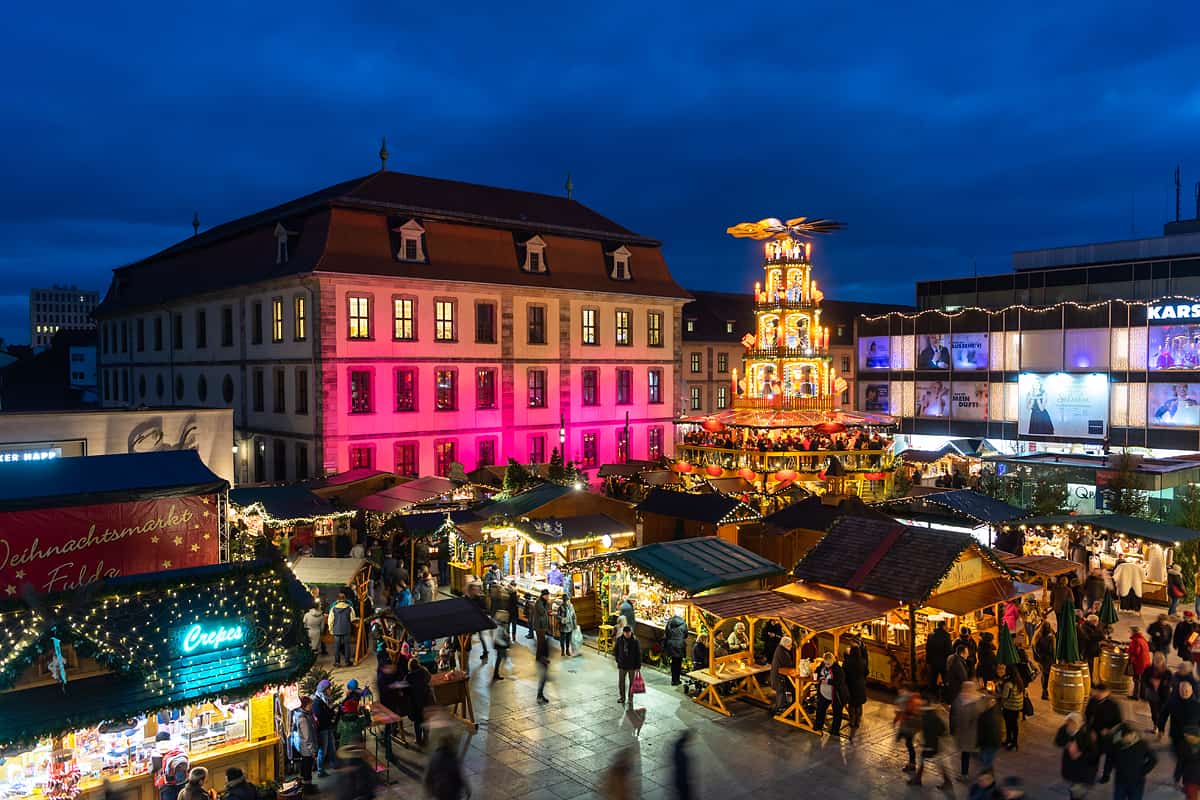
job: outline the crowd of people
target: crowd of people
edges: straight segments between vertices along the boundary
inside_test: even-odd
[[[860,429],[834,434],[823,434],[815,431],[789,430],[772,435],[763,432],[755,433],[747,429],[711,432],[700,429],[684,434],[683,442],[690,445],[728,449],[756,449],[762,452],[774,451],[787,452],[848,451],[882,451],[890,448],[891,440],[883,436]]]

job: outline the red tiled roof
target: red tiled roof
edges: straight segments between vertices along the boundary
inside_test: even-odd
[[[113,282],[96,315],[105,317],[126,309],[156,305],[181,297],[211,293],[288,276],[323,272],[535,286],[675,298],[691,297],[671,277],[658,242],[638,235],[575,201],[562,197],[383,171],[334,186],[218,226],[114,272]],[[428,263],[416,264],[396,261],[399,239],[392,229],[410,219],[417,219],[424,228]],[[546,241],[547,273],[530,274],[518,269],[516,241],[536,232]],[[622,244],[630,250],[632,281],[610,280],[604,255]],[[275,223],[281,223],[290,233],[288,262],[276,265]]]

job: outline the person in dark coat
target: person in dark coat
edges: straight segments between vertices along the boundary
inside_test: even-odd
[[[1095,782],[1098,757],[1091,732],[1084,727],[1081,717],[1076,711],[1068,714],[1064,723],[1057,731],[1054,742],[1056,746],[1062,748],[1061,769],[1061,777],[1068,784],[1071,800],[1085,797],[1089,789]]]
[[[663,650],[670,661],[672,685],[679,685],[681,681],[682,662],[687,652],[687,646],[686,642],[688,634],[687,622],[678,614],[674,614],[666,624]]]
[[[1172,694],[1172,678],[1170,670],[1166,666],[1166,659],[1162,653],[1155,653],[1151,663],[1143,672],[1139,679],[1140,697],[1147,702],[1149,712],[1157,737],[1161,738],[1166,728],[1167,716],[1167,706]]]
[[[1090,571],[1083,585],[1083,593],[1087,608],[1091,608],[1094,603],[1098,603],[1102,601],[1105,593],[1105,581],[1100,569],[1097,568]]]
[[[1196,630],[1194,611],[1185,610],[1183,619],[1175,626],[1172,638],[1172,644],[1178,656],[1185,661],[1192,661],[1190,640],[1191,634]]]
[[[1148,642],[1152,653],[1160,652],[1165,656],[1169,655],[1172,647],[1172,639],[1173,629],[1166,614],[1159,614],[1156,620],[1148,626],[1147,631]]]
[[[926,662],[929,673],[929,687],[930,693],[936,696],[939,691],[939,686],[945,682],[946,666],[947,660],[953,651],[951,637],[946,628],[946,620],[939,620],[934,631],[928,637],[926,643]]]
[[[843,656],[842,668],[847,689],[848,720],[852,734],[861,724],[862,713],[866,700],[867,661],[862,651],[862,646],[856,643],[847,648]]]
[[[226,784],[220,795],[221,800],[257,800],[258,796],[257,788],[250,782],[246,778],[243,771],[239,767],[233,766],[226,769]]]
[[[997,655],[994,636],[991,632],[981,632],[977,652],[977,678],[982,686],[997,679]]]
[[[629,705],[633,703],[632,680],[636,672],[640,671],[642,659],[640,644],[633,634],[632,627],[626,625],[614,645],[614,656],[619,672],[619,700],[623,705],[628,697]],[[627,693],[627,681],[630,685]]]
[[[963,683],[970,679],[970,672],[968,667],[967,656],[968,652],[966,646],[959,644],[947,661],[945,673],[945,701],[952,706],[962,689]],[[954,720],[952,716],[950,722],[951,731],[954,732]]]
[[[1042,688],[1041,699],[1048,700],[1048,681],[1052,665],[1055,661],[1056,639],[1056,633],[1048,620],[1040,625],[1033,639],[1033,647],[1034,657],[1040,667]]]
[[[1124,725],[1119,730],[1113,741],[1114,778],[1114,797],[1139,798],[1143,796],[1147,776],[1157,764],[1157,757],[1131,725]]]
[[[968,672],[968,679],[974,678],[976,674],[977,658],[977,644],[972,635],[970,629],[964,626],[960,630],[959,637],[953,642],[955,651],[957,653],[960,647],[965,647],[967,651],[964,659]]]
[[[831,735],[840,736],[843,709],[848,695],[848,690],[843,669],[836,661],[833,653],[826,652],[814,676],[817,683],[817,704],[814,728],[817,733],[823,732],[826,713],[832,707]]]
[[[1095,674],[1095,660],[1101,655],[1101,646],[1105,638],[1104,634],[1100,627],[1098,615],[1092,614],[1087,616],[1083,622],[1079,623],[1077,630],[1080,655],[1092,670],[1092,674]]]
[[[1060,575],[1051,590],[1051,606],[1055,615],[1059,615],[1064,604],[1067,599],[1073,599],[1073,595],[1069,583],[1068,575]]]
[[[408,685],[405,691],[407,698],[409,717],[413,724],[416,742],[419,747],[423,747],[428,740],[428,732],[424,722],[425,712],[431,693],[430,685],[431,675],[420,662],[418,658],[414,657],[409,661],[406,681]]]
[[[709,661],[709,653],[708,648],[702,637],[697,636],[693,642],[692,653],[692,666],[694,670],[700,670],[707,669]]]
[[[1100,779],[1101,783],[1107,782],[1110,778],[1114,765],[1113,758],[1113,737],[1122,724],[1122,716],[1120,707],[1103,682],[1095,682],[1092,687],[1091,697],[1085,707],[1084,716],[1086,727],[1095,735],[1098,749],[1105,755],[1102,775]]]
[[[459,800],[469,793],[469,788],[451,737],[444,737],[429,760],[423,782],[428,796],[434,800]]]
[[[786,699],[792,685],[789,679],[779,672],[784,669],[795,669],[796,663],[793,642],[790,636],[784,636],[776,647],[772,657],[770,677],[771,686],[775,693],[775,700],[769,712],[773,715],[779,713],[787,707]]]
[[[774,619],[770,619],[763,624],[761,631],[763,646],[763,655],[769,661],[773,656],[776,647],[783,637],[784,633],[783,629],[778,620]]]
[[[520,599],[515,582],[510,582],[507,588],[506,603],[506,608],[508,612],[508,624],[510,631],[510,640],[516,638],[520,603]]]
[[[1179,681],[1175,691],[1171,695],[1165,712],[1169,720],[1168,733],[1172,750],[1176,758],[1176,764],[1174,772],[1174,779],[1177,783],[1183,773],[1189,757],[1189,746],[1184,736],[1185,731],[1193,729],[1200,724],[1200,700],[1197,699],[1191,681]]]

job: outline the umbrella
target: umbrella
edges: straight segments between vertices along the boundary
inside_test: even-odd
[[[1020,663],[1020,658],[1012,639],[1012,635],[1007,625],[1002,623],[1000,626],[1000,632],[997,653],[998,663],[1012,665]]]
[[[831,434],[843,432],[847,430],[846,426],[839,422],[831,422],[833,421],[819,423],[813,426],[813,430],[823,434]]]
[[[701,427],[706,431],[711,432],[720,432],[725,430],[725,426],[720,420],[709,418],[703,422]]]
[[[1107,625],[1115,625],[1119,620],[1119,616],[1113,602],[1112,592],[1106,590],[1099,612],[1099,619],[1102,624]]]
[[[720,465],[710,464],[705,468],[705,472],[712,477],[719,477],[724,474],[724,470]]]
[[[743,468],[737,472],[737,475],[750,482],[756,481],[758,477],[757,473],[753,470],[747,467],[748,468]]]
[[[1073,600],[1066,599],[1058,616],[1058,635],[1055,655],[1057,663],[1077,663],[1081,660],[1078,643],[1078,633],[1075,618],[1075,610]]]

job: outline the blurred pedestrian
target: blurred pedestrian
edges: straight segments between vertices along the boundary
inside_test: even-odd
[[[475,605],[485,617],[488,613],[487,602],[481,582],[472,580],[467,584],[466,598]],[[486,663],[489,656],[484,630],[479,630],[478,636],[481,649],[480,662]],[[464,664],[470,651],[472,638],[468,636],[466,652],[464,652]]]
[[[1168,734],[1176,761],[1174,772],[1174,780],[1177,784],[1182,778],[1189,761],[1190,746],[1186,739],[1186,733],[1200,726],[1200,700],[1195,695],[1193,684],[1187,680],[1181,680],[1177,685],[1168,702],[1168,706],[1165,712],[1169,720]]]
[[[965,782],[969,779],[971,756],[978,753],[978,719],[982,709],[981,702],[983,698],[974,681],[966,681],[951,708],[951,718],[954,729],[954,737],[960,753],[960,781]]]
[[[635,796],[632,785],[632,778],[633,756],[630,748],[626,748],[619,751],[604,777],[602,788],[602,796],[607,800],[633,800]]]
[[[691,730],[684,729],[674,744],[673,753],[673,775],[676,800],[692,800],[694,795],[692,787],[689,747],[692,736]]]
[[[842,668],[847,688],[848,721],[852,737],[861,724],[862,714],[866,699],[867,661],[863,646],[856,642],[846,649],[843,657]]]
[[[1061,769],[1060,775],[1069,787],[1069,795],[1072,800],[1079,800],[1085,796],[1095,782],[1098,757],[1091,731],[1084,727],[1081,715],[1076,712],[1070,712],[1057,732],[1055,738],[1055,745],[1062,748]]]
[[[1154,652],[1160,652],[1166,657],[1171,651],[1173,629],[1167,615],[1160,613],[1155,621],[1148,626],[1147,631],[1150,649]]]
[[[1140,736],[1132,725],[1122,725],[1114,736],[1113,746],[1114,752],[1114,800],[1141,800],[1144,793],[1147,775],[1152,771],[1157,763],[1157,757]]]
[[[1171,674],[1166,665],[1166,657],[1162,652],[1154,651],[1150,666],[1145,669],[1139,679],[1140,695],[1147,703],[1149,712],[1157,738],[1161,739],[1166,727],[1167,717],[1166,708],[1171,695]]]
[[[1091,697],[1085,707],[1084,718],[1086,726],[1095,736],[1098,749],[1104,756],[1103,771],[1099,783],[1106,783],[1110,779],[1113,768],[1113,737],[1123,721],[1120,707],[1104,682],[1098,681],[1092,685]]]
[[[539,635],[535,644],[535,657],[538,667],[539,680],[536,699],[540,703],[544,704],[549,702],[545,696],[544,691],[549,676],[550,654],[548,636]]]
[[[924,772],[928,764],[932,763],[940,768],[943,779],[939,787],[943,790],[950,790],[953,786],[948,763],[948,754],[942,740],[947,732],[947,726],[937,709],[931,705],[926,705],[921,713],[920,729],[921,743],[920,759],[915,774],[907,781],[908,785],[921,785]]]
[[[335,797],[339,800],[369,800],[374,797],[378,782],[375,772],[368,762],[362,741],[357,741],[350,745],[339,748],[338,753],[339,766],[335,778]]]
[[[895,702],[895,712],[893,725],[896,730],[896,739],[904,741],[907,753],[907,762],[901,771],[908,772],[916,772],[916,760],[915,739],[920,730],[921,713],[923,706],[923,698],[915,686],[910,686],[900,692]],[[931,690],[931,696],[936,697],[935,690]]]
[[[994,773],[991,769],[982,769],[971,785],[968,792],[968,800],[1002,800],[1002,795],[996,784]]]
[[[461,800],[465,797],[469,798],[471,794],[451,737],[446,736],[441,738],[428,763],[423,782],[426,791],[431,800]]]
[[[501,674],[501,669],[507,657],[508,651],[511,645],[511,640],[509,632],[509,626],[508,611],[501,609],[496,612],[495,619],[498,626],[493,635],[493,646],[496,652],[496,658],[494,666],[492,680],[496,681],[505,679]]]

